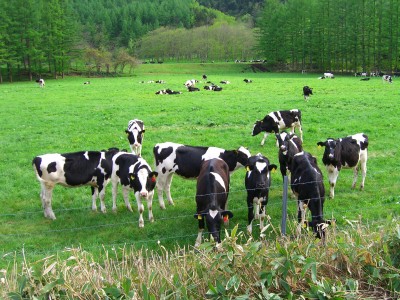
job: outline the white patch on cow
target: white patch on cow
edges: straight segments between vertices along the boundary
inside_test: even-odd
[[[209,173],[212,174],[217,182],[223,187],[226,192],[226,187],[224,181],[221,176],[218,173],[212,172]]]
[[[303,151],[301,152],[300,152],[294,155],[295,156],[300,156],[304,155],[304,151]]]
[[[210,208],[209,213],[209,215],[214,219],[218,213],[218,210],[211,210]]]
[[[206,161],[214,158],[219,158],[220,154],[224,152],[225,150],[220,148],[214,147],[209,147],[206,152],[202,157],[202,160]]]
[[[265,168],[267,167],[267,163],[265,162],[256,162],[255,166],[256,168],[259,172],[260,173],[262,173]]]
[[[271,112],[269,115],[278,125],[279,128],[285,128],[285,124],[281,115],[280,111],[276,111],[278,112]],[[278,115],[278,117],[274,114],[277,113]]]
[[[89,160],[88,152],[87,151],[84,153],[84,157],[88,160]]]
[[[238,151],[243,153],[247,155],[249,158],[251,155],[250,151],[246,148],[242,146],[238,149]]]

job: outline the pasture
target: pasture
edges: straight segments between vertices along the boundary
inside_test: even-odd
[[[197,235],[197,222],[194,218],[196,181],[174,177],[171,190],[175,206],[160,210],[156,192],[153,201],[154,223],[149,223],[145,207],[145,228],[139,228],[136,203],[132,203],[133,213],[126,211],[120,190],[118,196],[118,211],[114,214],[111,209],[111,187],[107,187],[106,196],[107,213],[95,212],[91,211],[91,196],[89,187],[69,189],[57,185],[53,194],[53,208],[57,218],[53,221],[44,218],[39,196],[40,186],[31,167],[32,158],[37,155],[56,152],[63,153],[84,150],[101,150],[111,147],[130,148],[124,131],[130,119],[141,118],[146,126],[142,155],[154,168],[152,149],[156,143],[168,141],[199,146],[215,146],[227,149],[235,149],[245,145],[253,155],[261,152],[274,164],[279,165],[274,135],[270,135],[264,146],[260,146],[262,135],[251,137],[252,125],[271,111],[296,108],[302,111],[304,139],[304,149],[317,157],[318,163],[324,174],[325,186],[328,191],[326,170],[322,163],[323,150],[317,148],[316,143],[330,137],[337,138],[360,132],[367,134],[370,141],[367,177],[364,192],[357,189],[351,190],[352,170],[341,170],[335,192],[335,200],[326,199],[324,210],[325,218],[336,218],[339,231],[361,220],[378,229],[382,223],[398,218],[400,210],[400,195],[398,154],[400,135],[398,128],[400,79],[394,78],[393,84],[383,83],[379,77],[363,82],[359,78],[337,74],[335,79],[318,80],[319,74],[293,74],[253,73],[243,65],[225,64],[202,64],[140,65],[132,77],[112,78],[87,78],[77,77],[55,80],[47,79],[45,88],[41,88],[34,82],[5,83],[0,85],[1,118],[0,213],[1,258],[0,267],[6,267],[14,260],[26,259],[33,261],[73,247],[80,247],[92,253],[102,252],[104,248],[129,246],[157,250],[160,244],[167,249],[173,249],[177,246],[193,246]],[[238,169],[232,176],[228,205],[234,216],[230,223],[230,230],[238,223],[239,230],[245,230],[247,223],[246,192],[244,186],[245,169]],[[271,216],[272,227],[266,233],[268,239],[280,234],[282,187],[282,176],[278,171],[273,174],[267,213]],[[216,84],[223,80],[229,80],[231,84],[223,86],[221,93],[203,90],[204,83],[198,83],[201,92],[187,92],[183,84],[186,80],[194,78],[201,80],[202,73],[208,74],[208,79]],[[289,224],[296,224],[296,202],[291,198],[288,206]],[[313,87],[313,95],[308,102],[303,101],[302,90],[303,85]],[[166,88],[183,92],[179,95],[155,95],[156,91]],[[166,80],[164,84],[146,83],[150,80]],[[253,234],[256,239],[260,230],[253,226]],[[251,84],[243,83],[245,77],[254,80]],[[82,84],[89,79],[90,85]]]

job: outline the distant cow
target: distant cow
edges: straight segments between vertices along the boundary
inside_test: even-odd
[[[156,80],[155,83],[162,84],[167,83],[163,80]]]
[[[189,86],[188,89],[189,93],[190,92],[200,91],[200,89],[196,87],[192,86]]]
[[[223,80],[219,82],[222,84],[229,84],[231,83],[227,80]]]
[[[251,83],[254,82],[250,79],[244,79],[243,81],[246,83]]]
[[[308,86],[304,86],[303,89],[303,95],[305,100],[307,101],[309,97],[313,94],[312,90],[313,89]]]
[[[113,212],[117,210],[116,201],[118,184],[122,184],[124,202],[127,208],[130,212],[132,209],[129,200],[129,191],[133,190],[137,203],[139,214],[139,227],[144,227],[143,213],[144,207],[141,200],[146,198],[150,223],[154,221],[152,210],[152,201],[156,184],[157,172],[153,172],[145,160],[138,156],[130,153],[124,153],[120,152],[113,157],[113,167],[111,179],[112,183]]]
[[[388,75],[383,75],[382,78],[383,82],[393,83],[392,82],[392,76]]]
[[[324,72],[323,77],[328,78],[334,79],[334,77],[333,73],[328,72],[326,73],[325,74]]]
[[[181,144],[167,142],[165,143],[160,143],[155,145],[153,149],[156,167],[158,173],[157,188],[160,207],[165,210],[163,195],[165,191],[169,204],[173,205],[170,188],[171,186],[172,178],[175,173],[185,178],[195,178],[199,175],[202,162],[214,158],[222,158],[228,165],[230,172],[246,165],[249,157],[251,156],[249,151],[245,148],[241,147],[237,150],[229,150],[213,147],[207,147],[189,146]]]
[[[207,75],[203,74],[202,77],[203,80],[207,80]]]
[[[302,139],[301,114],[301,111],[297,109],[288,110],[278,111],[272,112],[265,116],[263,120],[259,121],[259,120],[255,122],[252,133],[252,136],[258,135],[260,132],[265,131],[264,136],[260,144],[263,145],[269,133],[279,133],[279,130],[287,129],[290,128],[292,134],[293,132],[294,134],[295,128],[299,129],[301,141]]]
[[[141,156],[142,145],[145,131],[145,127],[143,121],[138,119],[129,120],[127,129],[125,131],[127,135],[130,146],[132,153],[137,154],[135,155]]]
[[[302,141],[297,135],[293,134],[289,134],[285,131],[276,134],[277,143],[278,151],[278,155],[282,177],[286,176],[290,170],[294,155],[298,153],[303,151]]]
[[[367,152],[368,146],[368,136],[362,133],[337,139],[329,138],[324,142],[318,142],[317,145],[325,147],[324,155],[322,160],[327,169],[328,173],[330,188],[330,198],[334,199],[334,190],[339,173],[342,168],[352,168],[354,173],[352,188],[355,188],[357,180],[359,167],[361,167],[362,175],[361,189],[363,189],[365,181],[367,169],[367,160],[368,156]]]
[[[324,238],[324,230],[327,225],[331,223],[324,221],[323,216],[323,207],[325,199],[325,192],[322,173],[317,164],[316,158],[307,152],[300,152],[293,157],[291,180],[291,188],[297,199],[298,209],[298,219],[299,225],[297,229],[299,235],[302,226],[307,226],[312,227],[314,232],[318,238]],[[312,221],[306,221],[306,211],[307,207],[311,211]]]
[[[58,184],[68,187],[76,187],[86,185],[92,186],[92,210],[97,210],[96,204],[96,200],[99,195],[101,206],[101,210],[104,214],[107,211],[104,203],[105,188],[110,179],[112,170],[112,157],[120,151],[116,148],[111,148],[107,151],[85,151],[61,154],[56,153],[52,154],[46,154],[35,157],[32,162],[36,176],[41,185],[41,190],[40,195],[45,217],[51,219],[56,219],[55,215],[52,209],[52,194],[54,187]]]
[[[212,85],[208,86],[204,86],[205,91],[206,90],[217,91],[222,91],[223,88],[216,85]]]
[[[226,162],[219,158],[214,158],[212,159],[203,161],[200,168],[200,172],[197,179],[196,202],[197,206],[197,211],[194,217],[198,220],[199,230],[195,245],[197,247],[201,244],[203,232],[206,224],[209,232],[213,238],[217,243],[221,243],[220,230],[222,222],[227,223],[229,219],[233,217],[232,212],[226,210],[229,192],[230,177],[229,168]]]
[[[156,94],[166,95],[166,94],[170,95],[173,94],[182,94],[182,92],[176,91],[174,91],[170,89],[162,89],[164,90],[160,90],[155,93]]]
[[[365,78],[360,79],[360,81],[367,81],[371,79],[369,77],[365,77]]]
[[[39,85],[39,87],[43,88],[45,86],[45,82],[44,79],[40,78],[41,79],[37,79],[36,81]]]
[[[247,192],[248,220],[248,225],[247,229],[250,234],[252,231],[252,222],[255,218],[260,220],[260,229],[263,229],[263,222],[266,215],[266,206],[268,202],[269,189],[271,184],[271,180],[270,171],[277,168],[277,166],[270,163],[268,159],[260,153],[249,158],[246,166],[245,185]]]
[[[90,81],[86,81],[85,83],[84,81],[84,85],[88,85],[92,83]]]
[[[200,81],[193,79],[192,80],[188,80],[183,84],[187,87],[193,86]]]

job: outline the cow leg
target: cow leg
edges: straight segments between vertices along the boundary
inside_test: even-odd
[[[352,189],[354,189],[355,188],[358,176],[358,165],[356,165],[353,169],[353,178]]]
[[[96,202],[98,194],[98,189],[92,186],[91,185],[92,201],[92,211],[97,211],[97,207]]]
[[[150,192],[147,198],[147,202],[148,214],[149,220],[150,222],[154,222],[154,219],[152,211],[152,204],[154,193],[154,191],[153,191],[151,192]]]
[[[140,193],[138,192],[136,192],[135,195],[137,202],[138,209],[139,215],[139,227],[142,228],[144,227],[144,221],[143,217],[144,205],[143,205],[141,200]]]
[[[266,206],[267,202],[265,197],[263,200],[262,198],[259,204],[259,214],[260,226],[260,230],[262,230],[264,226],[264,220],[266,216]]]
[[[202,218],[198,220],[198,228],[199,226],[198,234],[197,239],[196,237],[195,247],[199,247],[202,242],[202,237],[205,226],[204,218],[202,216]]]
[[[133,212],[133,211],[130,204],[129,197],[129,187],[124,187],[123,190],[123,196],[126,208],[131,212]]]
[[[102,213],[106,213],[106,208],[104,200],[105,196],[105,189],[106,188],[103,187],[99,188],[99,196],[100,200],[101,210]]]
[[[254,205],[255,199],[249,199],[248,197],[247,201],[248,207],[248,223],[247,230],[249,234],[252,234],[252,223],[254,219]]]
[[[338,169],[333,167],[329,167],[328,171],[328,175],[330,188],[330,198],[333,199],[334,199],[334,190],[339,173]]]
[[[117,209],[116,203],[117,191],[118,186],[118,182],[114,181],[112,183],[112,198],[113,202],[112,209],[115,213]]]
[[[301,141],[303,141],[303,133],[301,125],[300,125],[298,126],[297,126],[300,136]],[[294,127],[293,129],[293,134],[294,132]]]
[[[366,177],[367,169],[367,160],[365,157],[365,159],[361,161],[361,167],[362,177],[362,181],[360,187],[361,190],[365,189],[364,188],[365,181]]]
[[[171,192],[170,190],[173,176],[173,173],[169,173],[166,179],[166,183],[165,188],[167,199],[170,205],[174,205],[174,203],[172,199]]]
[[[55,215],[52,209],[52,193],[54,188],[54,184],[52,183],[45,182],[43,183],[42,184],[42,202],[44,210],[44,215],[46,218],[53,219],[53,220],[56,219]]]
[[[261,142],[261,146],[263,146],[267,137],[269,133],[267,132],[265,132],[264,136]]]
[[[305,223],[306,217],[306,211],[307,205],[302,201],[298,201],[298,221],[299,223],[297,227],[297,234],[299,237],[301,233],[301,229]]]

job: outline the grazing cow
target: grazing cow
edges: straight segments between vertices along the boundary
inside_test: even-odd
[[[266,215],[266,206],[268,202],[268,197],[271,180],[270,171],[277,168],[277,166],[270,163],[268,159],[260,153],[255,156],[251,156],[248,160],[246,167],[245,184],[247,192],[248,220],[248,224],[247,229],[249,233],[252,233],[252,222],[255,218],[260,220],[260,229],[263,229],[263,222]]]
[[[43,88],[45,86],[45,82],[44,79],[40,78],[41,79],[37,79],[36,81],[39,85],[39,87]]]
[[[311,88],[308,86],[304,86],[303,89],[303,95],[306,102],[310,96],[311,95],[313,95],[312,88]]]
[[[325,147],[324,155],[322,160],[327,169],[328,173],[330,188],[330,198],[334,199],[334,190],[339,173],[342,168],[352,168],[354,173],[352,187],[354,189],[357,181],[359,165],[361,168],[362,174],[361,191],[364,187],[367,169],[367,160],[368,156],[367,152],[368,146],[368,136],[362,133],[337,139],[329,138],[324,142],[318,142],[317,145]]]
[[[176,173],[185,178],[195,178],[199,175],[202,162],[213,158],[220,158],[225,161],[228,165],[230,172],[246,165],[248,158],[251,156],[249,151],[245,148],[241,147],[237,150],[226,150],[214,147],[202,147],[190,146],[168,142],[164,143],[160,143],[155,145],[153,149],[156,167],[158,173],[157,188],[160,207],[165,210],[165,206],[163,198],[163,193],[165,191],[169,204],[173,205],[173,202],[170,189],[173,176]]]
[[[254,82],[250,79],[244,79],[243,81],[246,83],[251,83]]]
[[[393,83],[392,82],[392,76],[388,75],[383,75],[382,78],[383,82]]]
[[[220,234],[221,222],[227,223],[229,219],[233,217],[232,212],[226,210],[228,198],[230,179],[229,168],[226,162],[219,158],[213,158],[213,159],[202,161],[197,180],[196,200],[197,208],[196,213],[194,216],[198,221],[199,230],[195,245],[197,247],[201,244],[203,232],[206,224],[209,232],[213,238],[217,243],[221,242]]]
[[[202,77],[203,80],[207,80],[207,75],[203,74]]]
[[[193,86],[200,81],[193,79],[191,80],[187,80],[184,84],[186,87]]]
[[[227,80],[223,80],[219,82],[222,84],[229,84],[231,83]]]
[[[144,227],[143,213],[144,207],[141,200],[146,198],[150,223],[154,221],[152,210],[152,201],[156,184],[157,172],[153,172],[147,162],[142,158],[134,154],[121,152],[115,155],[112,160],[113,162],[113,167],[111,179],[112,183],[113,212],[117,210],[116,201],[118,184],[122,184],[124,202],[127,208],[130,212],[132,209],[129,200],[129,190],[133,190],[137,203],[139,214],[139,227]]]
[[[212,85],[208,86],[204,86],[205,91],[206,90],[217,91],[222,91],[223,88],[216,85]]]
[[[84,81],[84,85],[87,85],[92,83],[90,81],[86,81],[85,83]]]
[[[259,121],[258,119],[255,123],[252,132],[252,136],[258,135],[260,132],[265,131],[264,136],[260,144],[263,145],[269,133],[279,133],[279,130],[290,128],[292,133],[294,133],[296,127],[299,129],[301,141],[302,139],[301,115],[301,111],[297,109],[288,110],[278,111],[272,112],[265,116],[263,120]]]
[[[156,80],[155,83],[162,84],[167,83],[163,80]]]
[[[160,90],[155,93],[156,94],[164,95],[169,94],[167,95],[176,94],[182,94],[182,92],[176,91],[174,91],[170,89],[162,89],[164,90]]]
[[[280,169],[282,177],[286,176],[288,171],[291,172],[291,166],[294,155],[298,153],[303,151],[302,141],[297,135],[293,134],[289,134],[285,131],[276,134],[277,143],[278,151],[278,157],[280,165]]]
[[[312,227],[314,232],[318,238],[324,238],[324,230],[329,222],[324,221],[323,216],[323,208],[325,197],[325,192],[322,173],[317,164],[316,158],[307,152],[300,152],[293,156],[291,179],[291,188],[297,199],[298,209],[298,219],[299,225],[296,232],[300,235],[301,227],[306,226]],[[309,208],[312,216],[312,220],[307,222],[306,219],[306,208]]]
[[[328,72],[326,73],[325,74],[324,72],[323,77],[328,78],[334,79],[334,77],[333,73]]]
[[[61,154],[56,153],[37,156],[33,159],[32,163],[37,178],[41,185],[41,190],[40,195],[45,217],[51,219],[56,219],[55,215],[52,209],[52,194],[54,187],[58,184],[68,187],[76,187],[86,185],[90,185],[92,190],[92,210],[97,211],[96,200],[99,195],[101,206],[101,210],[104,214],[107,211],[104,203],[105,188],[108,183],[111,176],[112,168],[112,157],[120,151],[116,148],[111,148],[107,151],[85,151]]]
[[[189,86],[188,89],[189,93],[190,92],[200,91],[200,89],[196,87],[192,86]]]
[[[325,79],[325,77],[323,76],[319,77],[317,78],[319,79]]]
[[[131,152],[139,156],[141,156],[142,145],[145,131],[145,127],[143,121],[138,119],[129,120],[127,129],[125,131],[127,135],[131,150]]]

